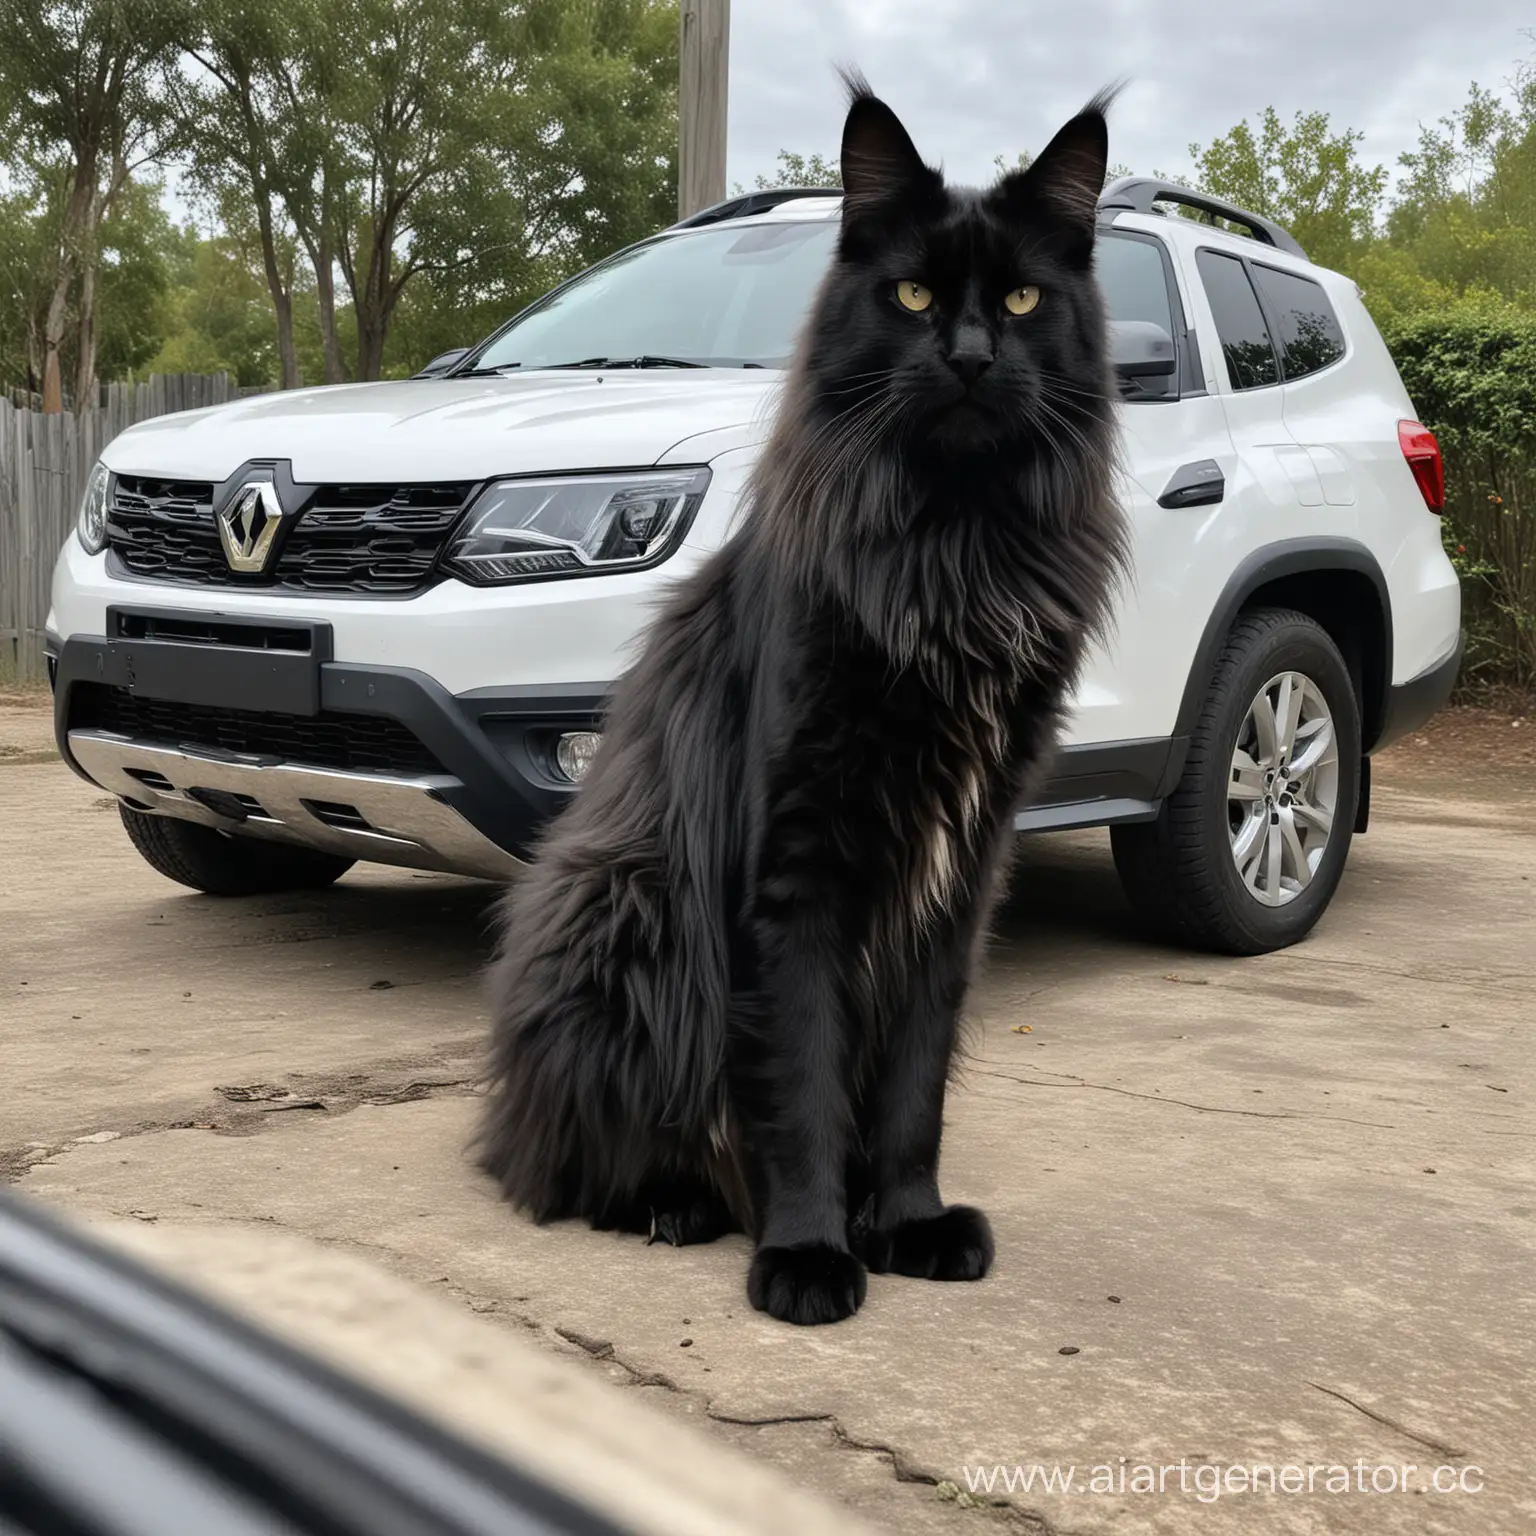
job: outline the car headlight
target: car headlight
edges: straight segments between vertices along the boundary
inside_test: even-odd
[[[107,515],[111,475],[98,459],[88,475],[77,518],[77,532],[81,543],[87,552],[94,555],[103,549],[107,541]]]
[[[707,468],[568,476],[496,481],[479,493],[444,562],[452,573],[474,584],[491,585],[640,568],[662,560],[680,540],[710,481]]]

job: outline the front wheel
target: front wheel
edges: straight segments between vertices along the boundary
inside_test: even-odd
[[[208,826],[161,815],[145,814],[119,801],[122,823],[137,851],[158,872],[176,882],[208,894],[235,896],[320,888],[330,885],[351,867],[353,859],[279,842],[231,836]]]
[[[1229,635],[1189,746],[1183,777],[1154,822],[1114,827],[1112,841],[1117,868],[1129,899],[1154,926],[1183,943],[1231,954],[1251,955],[1279,949],[1306,937],[1328,906],[1344,870],[1356,813],[1361,752],[1358,703],[1348,669],[1329,634],[1299,611],[1266,608],[1242,614]]]

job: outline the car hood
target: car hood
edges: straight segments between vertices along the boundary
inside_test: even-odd
[[[117,436],[102,455],[113,472],[220,482],[251,460],[287,460],[298,483],[473,481],[503,475],[706,461],[722,452],[763,440],[783,374],[768,370],[680,370],[548,371],[494,378],[420,379],[296,390],[251,396],[230,404],[150,419]]]

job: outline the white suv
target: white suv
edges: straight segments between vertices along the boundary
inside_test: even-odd
[[[497,877],[510,873],[540,824],[573,793],[599,740],[603,703],[665,588],[725,540],[764,437],[794,332],[833,249],[840,200],[824,191],[780,190],[731,200],[614,256],[541,299],[473,351],[440,359],[418,379],[274,394],[141,423],[109,444],[55,575],[49,637],[60,749],[77,772],[119,796],[129,836],[157,870],[206,892],[237,893],[330,882],[356,859]],[[1053,773],[1017,816],[1020,830],[1108,825],[1132,901],[1185,940],[1240,953],[1269,949],[1302,937],[1326,906],[1369,805],[1369,754],[1437,709],[1453,683],[1460,655],[1459,590],[1441,541],[1442,464],[1351,281],[1310,264],[1291,236],[1263,219],[1165,183],[1127,178],[1103,194],[1096,267],[1114,325],[1136,569],[1111,640],[1089,659]],[[1223,227],[1167,213],[1177,203],[1217,217]]]

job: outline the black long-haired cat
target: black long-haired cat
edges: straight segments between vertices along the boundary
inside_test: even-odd
[[[835,1322],[861,1305],[867,1268],[950,1281],[982,1277],[994,1253],[983,1213],[942,1202],[937,1181],[944,1093],[971,962],[1017,802],[1052,751],[1060,708],[1125,557],[1112,480],[1114,441],[1105,323],[1091,265],[1107,142],[1102,99],[1068,122],[1034,164],[984,191],[950,187],[921,159],[894,113],[855,79],[841,153],[845,194],[837,255],[809,317],[740,531],[676,593],[614,697],[592,775],[507,898],[494,982],[493,1076],[479,1153],[509,1199],[540,1221],[565,1217],[687,1244],[743,1226],[757,1242],[747,1286],[753,1306],[795,1323]]]

